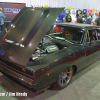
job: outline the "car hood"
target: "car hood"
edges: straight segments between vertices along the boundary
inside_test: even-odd
[[[31,56],[31,55],[34,51],[44,36],[50,29],[57,17],[62,12],[64,8],[34,8],[34,9],[30,7],[24,7],[16,17],[15,15],[15,17],[5,30],[0,36],[0,57],[4,59],[21,65],[26,66],[26,65],[28,61]]]

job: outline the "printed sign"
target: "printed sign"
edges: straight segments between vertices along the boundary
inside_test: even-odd
[[[82,11],[78,11],[78,14],[82,13],[80,12]]]
[[[12,21],[12,20],[20,11],[25,5],[26,7],[26,4],[24,3],[12,3],[0,2],[0,6],[2,9],[2,11],[6,17],[5,21]]]
[[[45,8],[48,8],[48,5],[45,5]]]
[[[69,10],[71,10],[71,7],[68,7]]]
[[[67,15],[69,12],[69,10],[66,10]]]
[[[74,10],[73,9],[72,14],[76,14],[76,11]]]
[[[95,11],[95,9],[92,9],[92,11]]]

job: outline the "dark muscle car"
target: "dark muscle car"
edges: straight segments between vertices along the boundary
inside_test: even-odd
[[[63,9],[64,8],[34,8],[36,9],[24,7],[8,26],[5,30],[0,36],[0,71],[4,74],[8,76],[12,77],[18,81],[32,89],[33,89],[39,92],[44,90],[47,87],[53,84],[55,84],[59,89],[63,89],[64,88],[68,85],[71,80],[72,76],[74,75],[85,67],[92,63],[96,60],[100,58],[99,53],[100,55],[100,27],[99,27],[92,25],[83,24],[61,23],[57,23],[56,25],[63,28],[63,31],[60,33],[48,34],[52,26],[52,25],[57,17]]]

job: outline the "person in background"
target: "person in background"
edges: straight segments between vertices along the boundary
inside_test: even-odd
[[[87,15],[86,24],[91,24],[91,19],[92,21],[91,15],[89,12]]]
[[[86,21],[86,15],[84,14],[82,14],[82,19],[84,24]]]
[[[56,23],[63,23],[65,20],[65,14],[63,12],[62,10],[62,12],[57,19],[58,19],[58,22]],[[58,30],[59,26],[58,28],[57,26],[56,32],[57,34]],[[61,30],[62,32],[62,27]]]
[[[80,13],[77,19],[77,23],[84,23],[85,21],[86,20],[82,17],[82,13],[81,15]]]
[[[93,15],[91,23],[93,26],[95,24],[95,20],[98,18],[99,14],[100,13],[96,12],[95,15]]]
[[[70,13],[68,13],[68,15],[66,17],[66,22],[71,22],[72,20],[71,15],[70,17]]]
[[[6,16],[2,13],[2,8],[0,8],[0,24],[1,30],[0,35],[4,30],[4,20]]]
[[[95,21],[95,25],[100,26],[100,14],[99,16]]]
[[[82,9],[81,11],[80,9],[76,11],[76,16],[77,18],[81,15],[79,14],[82,14]]]

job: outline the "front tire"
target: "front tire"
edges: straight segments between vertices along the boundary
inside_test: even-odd
[[[66,87],[70,82],[72,78],[73,74],[73,68],[71,67],[69,67],[65,69],[60,73],[58,78],[56,82],[56,86],[60,89],[62,89]]]

